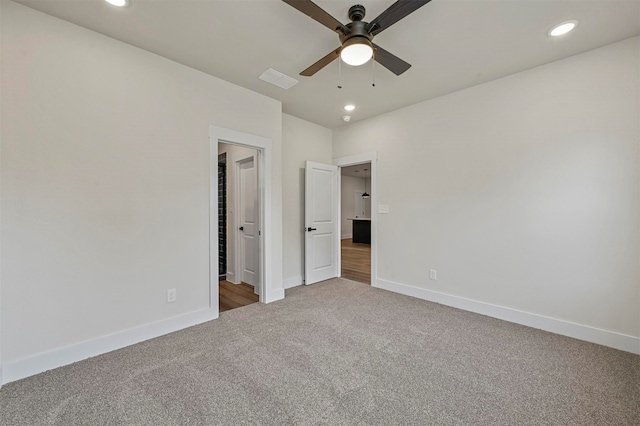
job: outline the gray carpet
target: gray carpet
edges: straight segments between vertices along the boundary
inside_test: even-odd
[[[222,313],[220,319],[3,386],[0,392],[0,424],[5,425],[317,425],[640,425],[640,356],[525,327],[380,290],[348,280],[337,279],[307,287],[288,290],[286,299],[269,305],[256,304]]]

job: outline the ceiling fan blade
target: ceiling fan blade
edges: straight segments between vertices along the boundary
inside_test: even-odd
[[[305,76],[311,76],[320,70],[339,57],[340,52],[341,48],[337,48],[339,49],[334,50],[300,73],[300,75]]]
[[[329,14],[310,0],[281,0],[283,1],[296,9],[310,17],[333,31],[338,32],[346,33],[346,29],[343,24]]]
[[[398,0],[367,25],[366,30],[373,36],[381,32],[426,4],[432,0]]]
[[[397,75],[400,75],[409,69],[411,65],[401,59],[373,43],[374,49],[374,59],[379,63],[392,72]]]

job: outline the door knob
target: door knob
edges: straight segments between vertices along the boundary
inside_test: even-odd
[[[243,231],[244,229],[244,227],[242,226],[238,228],[240,229],[238,230]]]
[[[309,232],[317,230],[316,228],[308,227],[307,230]]]

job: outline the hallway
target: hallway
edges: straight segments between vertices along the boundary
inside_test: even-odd
[[[353,243],[352,239],[341,239],[341,277],[369,284],[371,284],[371,244]]]

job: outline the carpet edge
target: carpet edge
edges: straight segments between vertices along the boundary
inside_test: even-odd
[[[216,319],[219,315],[217,309],[206,308],[204,309],[146,324],[93,339],[87,340],[67,346],[13,361],[0,365],[0,369],[3,373],[0,377],[2,385],[60,367],[103,354],[151,339]]]
[[[636,337],[572,322],[510,308],[448,294],[381,279],[377,279],[373,286],[382,289],[460,309],[467,311],[526,326],[585,341],[640,355],[640,337]]]

